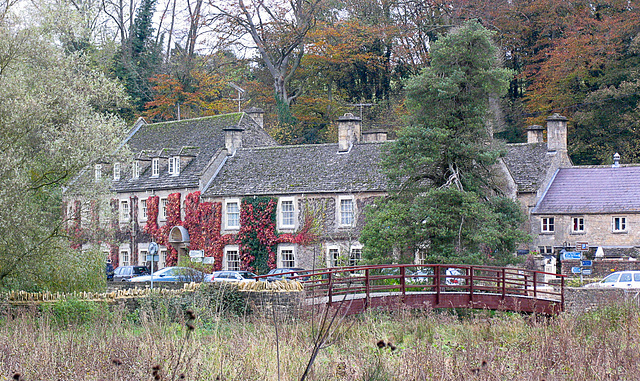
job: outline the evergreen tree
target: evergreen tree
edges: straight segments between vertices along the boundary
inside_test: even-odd
[[[518,228],[524,217],[517,204],[503,194],[494,172],[501,151],[491,139],[489,97],[503,96],[507,90],[512,71],[499,67],[498,52],[492,41],[492,34],[476,22],[468,22],[433,44],[431,65],[409,82],[406,104],[410,113],[410,126],[401,131],[397,140],[389,144],[384,163],[387,174],[395,185],[393,192],[369,211],[372,215],[362,234],[365,245],[365,256],[372,261],[412,261],[416,251],[424,251],[429,262],[453,262],[486,263],[490,257],[501,263],[509,262],[516,243],[526,237]],[[403,254],[403,258],[392,257],[393,252]]]
[[[161,63],[161,50],[162,42],[157,43],[154,39],[154,29],[152,20],[155,9],[155,0],[142,0],[136,14],[132,30],[127,40],[123,41],[119,51],[115,56],[114,71],[115,76],[121,80],[132,100],[136,114],[144,111],[146,103],[152,100],[152,85],[149,80],[157,73]]]

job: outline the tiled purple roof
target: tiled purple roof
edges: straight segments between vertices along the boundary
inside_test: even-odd
[[[626,167],[610,168],[602,167],[592,168],[571,168],[559,169],[549,188],[532,213],[537,214],[575,214],[640,212],[640,167]]]

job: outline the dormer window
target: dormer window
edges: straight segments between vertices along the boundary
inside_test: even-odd
[[[179,175],[180,171],[180,157],[176,156],[169,158],[168,169],[169,174],[172,175]]]
[[[132,164],[132,178],[136,179],[139,178],[140,172],[140,165],[138,161],[134,161]]]
[[[153,157],[151,167],[152,165],[152,177],[158,177],[159,175],[159,158],[154,158]]]
[[[102,170],[102,164],[96,164],[95,166],[94,177],[96,181],[97,181],[101,180]]]
[[[113,180],[115,181],[119,181],[121,176],[121,168],[120,163],[114,163],[113,170]]]

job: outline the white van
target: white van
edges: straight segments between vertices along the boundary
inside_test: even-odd
[[[585,285],[585,287],[594,288],[640,288],[640,271],[621,271],[612,273],[599,282],[597,282]]]

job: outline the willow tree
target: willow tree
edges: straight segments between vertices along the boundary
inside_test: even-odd
[[[115,149],[127,126],[113,113],[124,105],[124,90],[100,73],[90,69],[85,60],[76,55],[65,56],[60,46],[50,42],[52,37],[40,35],[41,31],[22,27],[23,23],[12,20],[9,13],[0,18],[0,148],[0,229],[4,232],[0,237],[0,288],[57,289],[65,290],[89,286],[102,278],[104,270],[104,258],[87,256],[70,249],[62,218],[62,188],[84,168]]]
[[[409,126],[400,132],[398,139],[388,145],[384,161],[386,172],[394,186],[389,196],[369,211],[371,215],[362,235],[366,255],[370,260],[383,261],[400,260],[411,261],[416,253],[422,253],[430,262],[456,262],[483,263],[492,258],[500,262],[508,262],[517,242],[526,236],[518,228],[523,216],[516,202],[505,196],[494,173],[501,150],[492,140],[490,98],[504,96],[513,73],[501,67],[497,49],[492,40],[492,33],[476,22],[468,22],[433,43],[431,65],[409,82],[406,104],[411,116]],[[398,253],[404,254],[404,258],[397,258]]]

